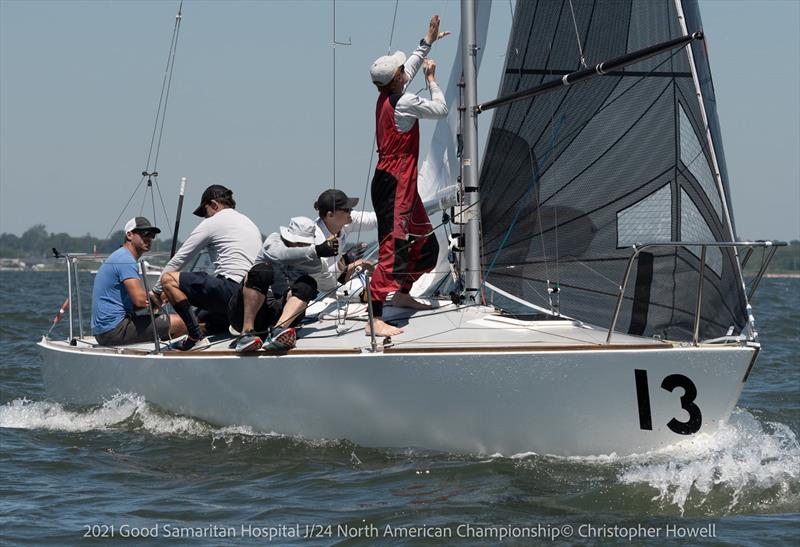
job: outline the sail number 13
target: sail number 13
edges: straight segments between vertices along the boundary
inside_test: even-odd
[[[684,389],[680,400],[681,406],[688,414],[690,418],[686,421],[680,421],[673,417],[667,424],[670,430],[681,435],[690,435],[699,431],[702,423],[702,413],[694,401],[697,395],[697,389],[693,382],[686,376],[679,374],[673,374],[664,378],[661,384],[661,388],[671,392],[677,387]],[[635,369],[635,377],[640,426],[641,430],[652,430],[652,418],[647,374],[646,370]]]

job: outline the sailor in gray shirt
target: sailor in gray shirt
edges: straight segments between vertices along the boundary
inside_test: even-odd
[[[175,344],[175,349],[186,351],[194,347],[204,336],[191,306],[196,306],[202,310],[207,329],[220,330],[227,329],[228,302],[251,267],[261,247],[261,233],[257,226],[246,216],[236,211],[232,191],[221,185],[211,185],[203,193],[200,204],[193,213],[204,219],[190,234],[175,255],[164,268],[160,282],[152,290],[158,298],[163,292],[187,326],[188,337]],[[205,248],[214,266],[214,274],[210,275],[205,272],[180,272],[182,268],[188,264]]]
[[[262,346],[262,336],[276,326],[276,330],[263,347],[272,350],[288,350],[295,346],[296,334],[293,327],[301,321],[308,303],[317,296],[317,282],[315,278],[327,270],[321,259],[337,256],[339,243],[334,236],[314,246],[314,239],[317,228],[315,222],[305,217],[293,217],[288,226],[282,226],[279,232],[272,233],[266,239],[253,267],[229,302],[229,319],[231,326],[242,333],[233,346],[239,352],[259,350]]]

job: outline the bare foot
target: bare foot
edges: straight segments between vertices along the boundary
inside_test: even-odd
[[[433,309],[434,306],[430,304],[420,302],[410,296],[410,294],[397,291],[394,295],[391,301],[391,305],[394,307],[401,307],[418,310],[426,310]]]
[[[376,317],[377,318],[373,318],[373,324],[376,337],[389,337],[395,335],[401,334],[405,331],[401,329],[388,324],[381,319]],[[365,334],[370,337],[372,333],[369,322],[368,321],[365,330]]]

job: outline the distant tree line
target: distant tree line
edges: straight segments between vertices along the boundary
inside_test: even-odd
[[[778,248],[773,258],[767,271],[770,273],[800,273],[800,241],[792,240],[787,247],[782,247]],[[755,274],[760,266],[761,250],[756,249],[745,268],[745,274]]]
[[[49,233],[44,224],[37,224],[26,231],[20,236],[7,233],[0,234],[0,258],[43,259],[52,257],[52,247],[64,252],[109,254],[118,248],[124,240],[124,233],[121,229],[115,232],[107,239],[96,238],[88,234],[76,237],[63,233]],[[768,271],[774,273],[800,272],[800,241],[794,239],[788,247],[779,248]],[[172,246],[168,234],[162,232],[161,237],[154,239],[151,252],[168,252]],[[759,259],[760,251],[756,250],[745,271],[749,274],[755,273],[760,263]]]
[[[52,257],[52,249],[56,248],[59,252],[90,253],[107,254],[117,250],[124,240],[124,233],[121,229],[112,233],[108,239],[101,239],[87,234],[83,236],[71,236],[66,233],[49,233],[44,224],[37,224],[26,231],[20,236],[8,233],[0,233],[0,258],[17,258],[33,260],[39,260]],[[168,235],[163,232],[153,242],[151,251],[169,251],[171,247],[171,240]]]

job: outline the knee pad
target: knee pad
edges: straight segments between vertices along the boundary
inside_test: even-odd
[[[307,303],[316,298],[318,294],[317,283],[313,277],[306,275],[300,277],[292,284],[291,289],[292,295]]]
[[[257,291],[265,295],[274,281],[274,275],[272,265],[269,263],[260,263],[253,266],[248,273],[246,279],[244,286]]]

